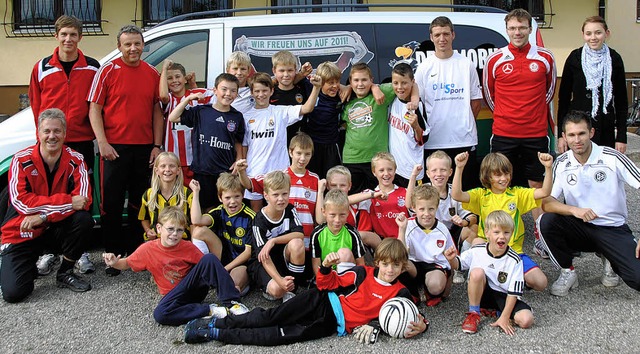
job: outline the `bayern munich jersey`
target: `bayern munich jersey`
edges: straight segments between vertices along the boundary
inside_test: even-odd
[[[190,166],[193,159],[193,152],[191,136],[192,128],[180,123],[173,123],[167,120],[166,123],[164,147],[166,151],[175,153],[179,158],[182,166]],[[202,88],[196,88],[194,89],[187,89],[182,97],[176,97],[173,93],[169,93],[169,102],[166,104],[161,104],[166,118],[174,110],[176,106],[190,95],[194,93],[201,93],[205,96],[203,100],[193,100],[187,104],[191,107],[203,104],[210,104],[215,97],[213,91]]]
[[[590,222],[595,225],[602,226],[620,226],[626,223],[628,215],[624,182],[628,183],[631,187],[636,189],[640,188],[640,171],[628,157],[612,148],[599,146],[592,142],[592,150],[587,162],[583,165],[578,162],[571,150],[559,156],[555,162],[553,169],[554,181],[551,196],[557,199],[564,195],[565,204],[585,208],[591,208],[598,217]]]
[[[403,101],[396,97],[390,105],[388,118],[389,124],[389,152],[395,157],[397,168],[395,173],[406,179],[410,179],[413,168],[416,164],[424,164],[424,150],[422,146],[429,137],[430,129],[424,117],[424,105],[420,102],[419,109],[415,111],[418,123],[423,132],[421,136],[415,136],[415,132],[407,120],[408,111],[406,107],[407,102]],[[424,176],[424,168],[417,177],[418,180],[422,180]]]
[[[406,245],[409,250],[409,260],[416,262],[422,262],[434,264],[444,269],[451,269],[450,265],[443,252],[454,245],[451,235],[445,225],[435,220],[434,224],[429,230],[420,225],[415,217],[409,218],[405,235],[405,241]]]
[[[372,231],[384,238],[390,237],[397,238],[398,231],[398,227],[395,220],[399,213],[405,213],[405,215],[410,215],[406,206],[406,189],[398,186],[394,186],[394,190],[389,193],[387,200],[377,199],[368,199],[360,203],[360,214],[363,219],[369,219],[362,224],[358,224],[358,230],[363,231]],[[365,228],[363,225],[371,224],[371,228]],[[375,192],[381,191],[376,186]],[[368,193],[372,190],[366,190],[363,192]]]
[[[287,146],[287,126],[296,123],[302,119],[301,113],[301,105],[291,106],[278,106],[270,105],[266,108],[259,109],[253,108],[244,114],[245,130],[243,145],[248,147],[247,156],[247,175],[253,177],[259,175],[263,175],[271,171],[278,170],[285,170],[289,165],[289,158]]]
[[[517,253],[509,247],[503,255],[496,257],[490,253],[488,244],[479,244],[462,253],[459,257],[460,270],[471,270],[475,268],[483,268],[489,285],[493,290],[515,296],[521,296],[525,287],[523,268],[523,263]]]

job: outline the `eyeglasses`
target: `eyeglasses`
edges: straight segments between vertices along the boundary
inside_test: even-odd
[[[530,27],[526,26],[521,26],[517,27],[507,27],[507,31],[512,32],[524,32],[530,29]]]
[[[174,227],[169,228],[165,227],[162,225],[161,226],[170,234],[180,234],[180,235],[184,233],[185,229],[177,228],[172,228]]]

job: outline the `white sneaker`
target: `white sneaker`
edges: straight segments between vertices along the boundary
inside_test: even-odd
[[[89,260],[89,254],[85,252],[82,255],[76,262],[75,267],[80,273],[85,274],[93,273],[95,271],[95,267],[93,263]]]
[[[620,277],[614,272],[608,259],[601,255],[601,257],[603,264],[603,274],[601,278],[601,283],[606,287],[615,287],[619,285],[620,281]]]
[[[213,303],[209,305],[210,309],[210,316],[214,318],[224,318],[228,315],[229,311],[226,307],[222,306],[218,306],[217,304]]]
[[[270,301],[274,301],[278,299],[267,292],[266,291],[262,293],[263,297],[267,300]]]
[[[452,282],[455,284],[461,284],[465,283],[466,280],[462,272],[458,270],[454,270],[454,273]]]
[[[550,289],[550,294],[557,296],[564,296],[568,295],[570,289],[575,289],[578,285],[578,278],[575,270],[565,269],[561,269],[560,275],[556,281],[552,285]]]
[[[296,296],[296,294],[292,292],[286,292],[283,297],[282,300],[283,304],[284,303],[290,300],[294,297]]]
[[[229,313],[230,313],[234,315],[239,315],[244,314],[249,312],[249,311],[248,307],[241,303],[240,302],[232,301],[232,306],[228,307]]]
[[[50,274],[54,270],[55,266],[60,263],[60,257],[56,255],[52,254],[45,254],[40,256],[37,262],[38,275],[43,276]]]

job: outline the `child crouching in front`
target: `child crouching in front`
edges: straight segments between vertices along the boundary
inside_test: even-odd
[[[509,245],[514,229],[513,219],[505,212],[501,210],[495,210],[488,215],[485,222],[485,234],[489,243],[476,245],[456,257],[456,247],[450,247],[444,252],[453,269],[469,270],[468,287],[469,311],[462,325],[463,333],[475,334],[481,319],[481,312],[490,316],[494,314],[493,310],[497,310],[498,319],[491,326],[501,328],[507,335],[514,335],[514,330],[511,320],[518,326],[522,328],[528,328],[533,325],[534,319],[530,306],[520,299],[523,294],[524,285],[523,262],[518,255]]]

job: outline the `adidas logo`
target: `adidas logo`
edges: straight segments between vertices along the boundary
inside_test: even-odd
[[[304,183],[299,179],[298,180],[296,183],[296,184],[300,185]]]
[[[216,119],[217,122],[221,122],[224,123],[224,118],[221,116]]]
[[[490,264],[488,267],[488,268],[495,269],[495,268],[494,264]]]
[[[378,202],[376,202],[375,206],[377,207],[382,205]]]
[[[114,69],[120,69],[121,68],[118,64],[114,64]]]
[[[232,226],[232,223],[229,221],[227,221],[226,224],[228,226]]]
[[[32,176],[38,176],[38,171],[36,170],[32,170],[31,173]]]

